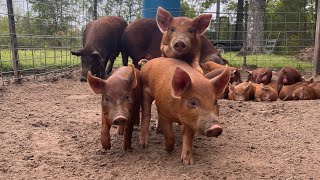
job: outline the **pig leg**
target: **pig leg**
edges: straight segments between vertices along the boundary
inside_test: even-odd
[[[117,130],[118,135],[123,135],[124,133],[124,126],[122,125],[118,125]]]
[[[109,61],[107,65],[106,71],[107,75],[111,74],[114,62],[116,58],[119,54],[120,53],[112,53],[109,59]]]
[[[124,136],[124,150],[129,150],[133,149],[131,147],[131,142],[133,129],[134,123],[133,119],[130,119],[128,123],[128,124],[125,125]]]
[[[172,123],[171,123],[167,121],[158,113],[158,120],[159,126],[162,131],[163,134],[165,138],[165,148],[167,152],[172,152],[174,150],[174,146],[175,140],[174,135],[172,129]]]
[[[147,145],[148,138],[149,132],[150,123],[151,115],[151,106],[154,99],[147,91],[147,90],[144,89],[143,93],[142,110],[141,128],[140,139],[140,144],[144,149]]]
[[[185,165],[189,165],[193,164],[192,149],[192,143],[195,132],[190,128],[184,124],[182,124],[182,149],[181,160]]]
[[[111,148],[110,135],[110,131],[111,125],[108,124],[106,118],[106,116],[105,118],[103,114],[102,121],[101,136],[101,143],[104,149],[109,150]]]

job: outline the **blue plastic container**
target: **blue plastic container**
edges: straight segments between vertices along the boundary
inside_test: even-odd
[[[168,11],[174,16],[180,16],[180,0],[142,0],[142,17],[145,18],[155,18],[156,16],[158,6],[160,6],[167,10]]]

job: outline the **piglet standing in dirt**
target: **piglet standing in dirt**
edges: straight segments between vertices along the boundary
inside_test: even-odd
[[[83,36],[83,48],[79,50],[75,51],[71,51],[71,55],[81,56],[81,62],[82,70],[81,77],[80,81],[87,81],[87,74],[89,70],[91,73],[101,78],[106,78],[106,73],[110,74],[112,70],[113,65],[116,58],[122,50],[122,45],[121,41],[123,32],[127,25],[126,21],[123,18],[115,16],[106,16],[90,22],[86,26]],[[107,69],[106,71],[106,66],[108,63]]]
[[[172,126],[173,122],[182,123],[182,150],[181,159],[184,164],[193,164],[192,149],[192,143],[195,132],[198,131],[208,137],[217,137],[221,134],[223,130],[218,121],[219,114],[219,110],[217,102],[217,98],[222,94],[228,83],[230,78],[230,72],[228,67],[218,76],[212,79],[205,78],[202,73],[195,69],[185,62],[176,59],[160,57],[147,62],[142,68],[141,73],[141,77],[143,84],[143,94],[142,113],[141,128],[140,143],[144,148],[147,144],[151,114],[151,106],[154,99],[158,113],[158,122],[159,126],[162,131],[165,138],[165,149],[169,152],[173,151],[175,142]]]
[[[278,91],[280,91],[283,85],[291,85],[301,81],[303,81],[303,80],[300,73],[297,69],[290,67],[284,67],[279,71],[278,80]]]
[[[202,14],[192,19],[185,17],[173,17],[169,12],[162,8],[158,6],[157,14],[156,18],[158,26],[160,30],[163,34],[161,43],[160,48],[163,57],[174,58],[179,59],[186,62],[195,68],[202,72],[202,70],[199,65],[200,61],[201,41],[201,37],[209,25],[211,20],[212,14]]]
[[[266,85],[270,83],[271,81],[272,76],[272,72],[271,68],[264,67],[262,68],[258,68],[252,71],[248,71],[249,75],[248,77],[248,81],[251,81],[258,84],[262,83]]]
[[[101,104],[102,108],[102,117],[101,140],[101,145],[106,149],[111,149],[110,136],[110,129],[112,125],[118,125],[118,132],[120,135],[124,133],[124,150],[128,150],[131,149],[131,140],[133,128],[134,124],[138,124],[140,119],[140,110],[142,93],[139,72],[133,65],[118,68],[106,81],[97,77],[92,76],[90,72],[88,74],[88,81],[94,93],[98,94],[102,94]]]

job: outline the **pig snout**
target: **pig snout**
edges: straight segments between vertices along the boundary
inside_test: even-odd
[[[208,137],[217,137],[221,135],[223,130],[223,128],[219,125],[217,120],[215,119],[219,118],[215,116],[213,119],[209,120],[205,120],[201,122],[200,129],[200,133]]]
[[[204,134],[206,135],[204,136],[211,137],[217,137],[221,135],[223,130],[224,129],[220,126],[218,125],[214,125],[212,126],[206,130],[205,130]]]
[[[283,84],[287,84],[288,82],[287,78],[285,76],[283,79]]]
[[[180,52],[184,52],[187,48],[187,44],[182,40],[177,40],[173,45],[173,47],[176,51]]]
[[[116,117],[112,120],[113,125],[124,125],[125,123],[128,119],[125,117],[121,115],[120,115]]]

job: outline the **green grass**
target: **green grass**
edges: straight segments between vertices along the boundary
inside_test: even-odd
[[[262,54],[258,55],[248,55],[247,58],[247,65],[256,65],[259,67],[270,67],[276,69],[281,68],[284,66],[289,66],[294,67],[301,70],[310,70],[312,67],[312,63],[310,62],[301,61],[297,59],[292,56],[286,55],[265,54]],[[243,56],[239,56],[235,55],[238,53],[234,52],[229,52],[221,55],[223,57],[228,60],[231,66],[240,67],[242,66],[243,62]]]
[[[80,58],[70,54],[69,50],[58,50],[54,51],[53,49],[39,50],[19,50],[19,61],[20,69],[32,69],[36,68],[41,69],[55,69],[70,66],[76,65],[80,65]],[[259,67],[265,67],[280,68],[284,66],[289,66],[297,68],[303,70],[308,70],[312,68],[312,63],[301,61],[291,56],[285,55],[264,54],[262,55],[247,55],[247,65],[256,65]],[[7,72],[12,70],[12,56],[10,50],[0,50],[0,72]],[[229,61],[231,66],[240,67],[243,63],[243,56],[236,56],[236,52],[229,52],[222,55],[223,57]],[[114,63],[114,67],[118,67],[122,65],[121,55],[119,55]]]

